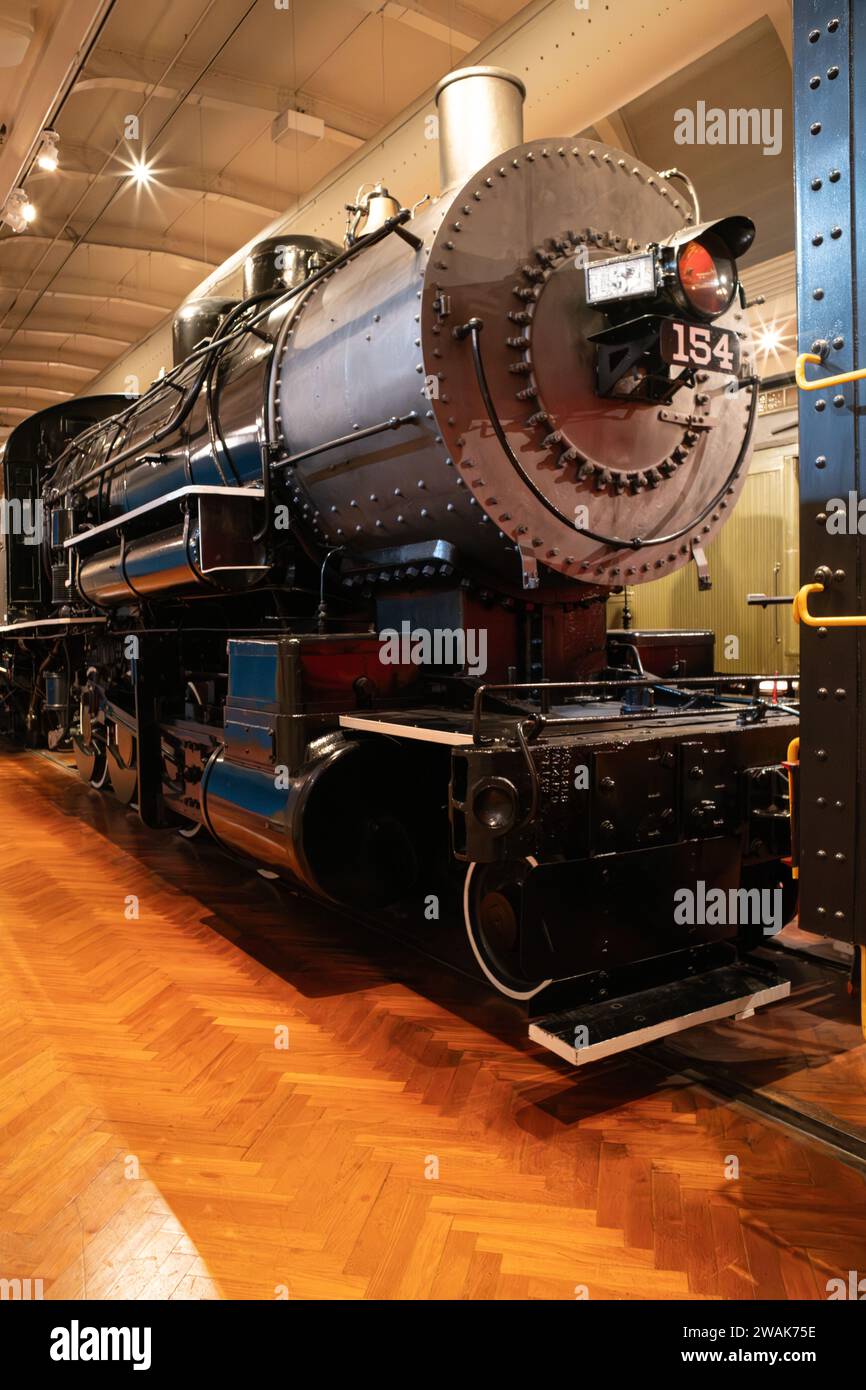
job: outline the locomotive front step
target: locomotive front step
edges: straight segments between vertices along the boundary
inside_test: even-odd
[[[739,963],[614,999],[585,1004],[538,1018],[529,1024],[529,1037],[573,1065],[580,1066],[696,1026],[724,1018],[748,1018],[759,1007],[789,996],[790,981],[770,968]]]

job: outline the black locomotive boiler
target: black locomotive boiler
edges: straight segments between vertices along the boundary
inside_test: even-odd
[[[745,1012],[788,988],[747,956],[792,910],[786,749],[796,727],[795,711],[760,696],[756,682],[647,676],[633,647],[608,648],[604,602],[612,587],[645,583],[691,563],[706,584],[705,547],[731,513],[747,469],[758,391],[737,266],[755,231],[745,216],[700,224],[676,181],[601,143],[567,137],[523,142],[521,81],[491,68],[452,72],[437,89],[443,192],[408,211],[380,187],[357,208],[346,246],[290,234],[261,243],[246,262],[243,298],[192,300],[175,319],[175,365],[138,398],[87,397],[37,413],[12,432],[5,451],[0,700],[6,731],[33,744],[72,748],[83,780],[133,809],[147,826],[209,836],[234,857],[376,922],[528,1008],[534,1036],[573,1061],[585,1061],[691,1022]],[[785,903],[771,923],[752,909],[774,893]],[[733,910],[705,912],[710,898]]]

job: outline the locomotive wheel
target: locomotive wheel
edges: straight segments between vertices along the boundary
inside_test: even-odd
[[[82,732],[72,734],[73,750],[78,771],[82,780],[99,790],[104,786],[108,773],[106,753],[107,736],[104,724],[93,722],[87,708],[82,703],[80,719]]]
[[[499,993],[516,1000],[529,1000],[553,982],[549,979],[529,981],[520,973],[519,950],[520,907],[523,883],[528,867],[535,867],[537,861],[529,856],[525,861],[490,864],[470,864],[465,875],[463,899],[464,920],[468,941],[481,971]]]
[[[135,737],[131,731],[124,726],[112,721],[109,730],[106,746],[106,764],[108,776],[115,795],[122,804],[129,805],[135,798],[137,791],[137,749]]]
[[[182,838],[188,841],[195,839],[205,828],[204,822],[200,821],[189,826],[179,828],[177,833]]]

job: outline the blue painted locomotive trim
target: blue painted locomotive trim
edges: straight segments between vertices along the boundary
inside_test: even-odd
[[[795,0],[793,18],[793,66],[797,237],[798,352],[821,352],[823,361],[815,376],[843,374],[863,364],[864,299],[858,285],[858,240],[866,231],[861,208],[866,204],[866,167],[855,144],[866,117],[866,6],[859,0]],[[800,854],[800,925],[844,940],[863,939],[863,895],[856,890],[858,872],[857,805],[861,815],[863,744],[858,692],[862,640],[852,628],[801,629]],[[848,383],[830,390],[801,392],[799,404],[800,509],[800,584],[815,582],[817,569],[834,575],[811,605],[815,615],[837,616],[864,612],[862,543],[858,535],[830,534],[826,523],[830,500],[859,491],[862,438],[862,384]]]

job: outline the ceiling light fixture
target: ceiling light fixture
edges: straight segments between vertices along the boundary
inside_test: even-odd
[[[758,338],[758,349],[766,354],[778,350],[782,343],[782,335],[775,324],[764,327],[760,330]]]
[[[42,135],[42,140],[37,155],[36,162],[39,169],[45,172],[56,172],[59,162],[59,134],[52,130],[45,130]]]
[[[24,231],[28,225],[34,221],[37,215],[37,210],[23,189],[16,189],[9,196],[0,213],[0,221],[4,222],[16,234]]]
[[[153,178],[153,174],[151,166],[146,162],[140,159],[135,159],[131,165],[130,174],[133,182],[142,187],[150,183]]]
[[[755,348],[761,360],[762,369],[766,370],[770,362],[782,365],[782,355],[793,351],[793,334],[791,330],[791,323],[789,319],[775,320],[771,322],[759,322],[755,327]]]

